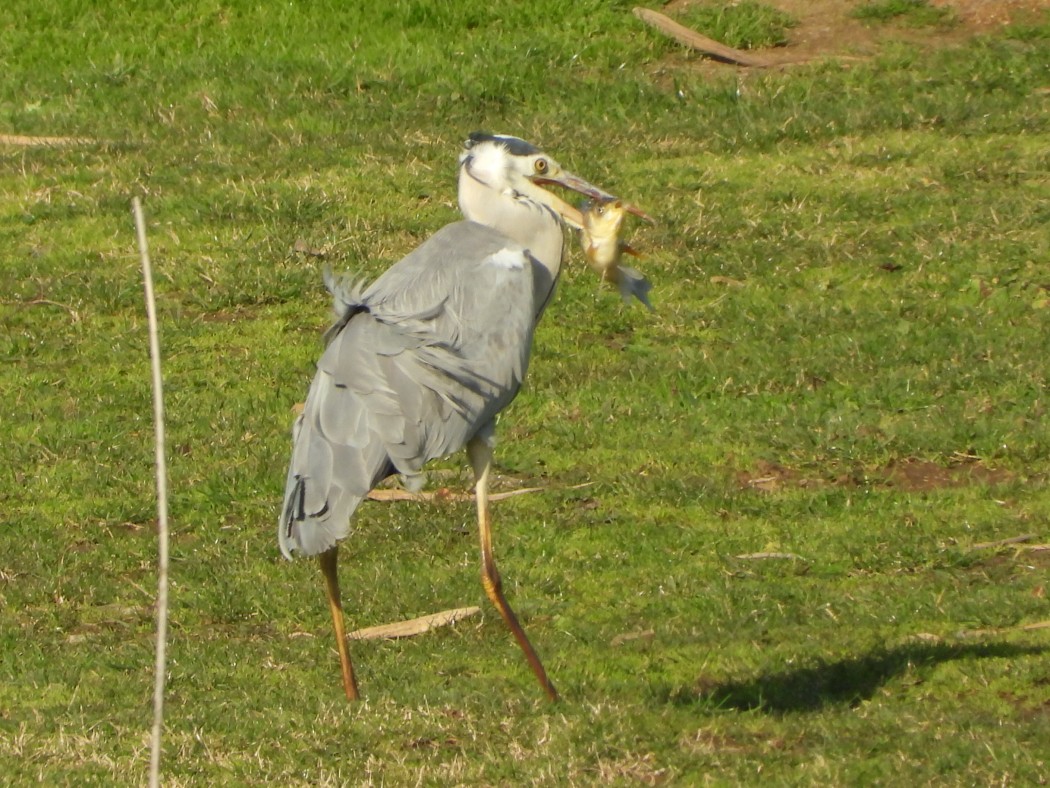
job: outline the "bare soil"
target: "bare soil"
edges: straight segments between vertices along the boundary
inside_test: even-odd
[[[914,42],[925,47],[956,45],[976,36],[1011,23],[1033,18],[1050,8],[1050,0],[931,0],[932,5],[951,9],[954,13],[952,24],[918,27],[911,27],[893,22],[871,23],[854,18],[851,14],[861,3],[855,0],[763,0],[766,4],[787,12],[800,22],[788,32],[788,42],[786,46],[761,51],[762,56],[773,63],[786,65],[820,59],[861,59],[875,55],[882,45],[890,41]],[[710,0],[671,0],[662,11],[673,19],[691,5],[702,4]],[[706,58],[698,62],[698,68],[723,69],[733,67]]]

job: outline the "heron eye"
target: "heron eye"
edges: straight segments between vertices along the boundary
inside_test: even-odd
[[[534,161],[534,169],[537,174],[543,174],[548,171],[549,167],[547,160],[541,158]]]

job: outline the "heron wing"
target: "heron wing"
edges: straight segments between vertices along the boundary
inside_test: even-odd
[[[533,260],[527,251],[492,229],[470,222],[460,222],[444,228],[388,270],[367,290],[330,281],[338,313],[301,415],[293,431],[294,444],[280,526],[280,545],[286,556],[296,549],[311,555],[326,550],[348,534],[350,517],[362,498],[382,478],[396,472],[416,477],[427,461],[459,450],[516,396],[525,375],[537,311],[533,285]]]

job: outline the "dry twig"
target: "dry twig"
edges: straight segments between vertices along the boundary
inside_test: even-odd
[[[157,624],[155,658],[154,705],[154,716],[151,738],[150,788],[159,786],[161,739],[166,663],[166,638],[168,614],[168,512],[163,399],[159,337],[152,274],[146,238],[145,222],[140,200],[136,196],[132,202],[144,281],[146,306],[148,318],[154,413],[159,556],[158,563],[158,588],[156,602],[156,618]]]
[[[1009,538],[987,542],[979,543],[971,546],[969,550],[991,549],[1030,541],[1036,538],[1036,534],[1025,534]]]
[[[389,639],[415,636],[439,627],[451,625],[480,612],[480,608],[476,606],[447,610],[410,620],[360,629],[349,634],[348,638],[354,640],[379,639]]]
[[[48,299],[44,298],[37,298],[27,301],[6,301],[0,302],[8,305],[21,306],[36,306],[40,305],[57,307],[66,310],[69,314],[73,322],[76,323],[80,321],[80,316],[77,310],[69,305]]]
[[[807,560],[797,554],[786,552],[756,552],[758,553],[743,554],[735,556],[736,559],[745,560],[796,560],[803,561]]]
[[[1050,628],[1050,621],[1043,621],[1033,623],[1008,627],[990,628],[957,631],[950,637],[959,640],[963,640],[1041,630]],[[950,639],[933,633],[923,632],[905,637],[901,643],[917,643],[940,644]]]
[[[456,492],[443,488],[433,492],[419,492],[415,493],[401,489],[374,489],[367,494],[368,499],[381,502],[415,501],[428,502],[437,500],[446,501],[452,500],[457,501],[474,500],[474,493]],[[494,502],[525,494],[544,491],[550,488],[536,487],[518,489],[489,495],[489,501]],[[565,488],[571,490],[579,489],[593,485],[593,481]]]
[[[0,134],[0,144],[21,147],[59,147],[96,144],[97,141],[89,138],[77,137],[49,136],[32,136]]]
[[[609,644],[615,647],[619,646],[627,642],[638,640],[652,641],[655,636],[655,630],[651,629],[647,629],[632,632],[622,633],[613,637]]]
[[[956,637],[963,639],[1011,633],[1037,630],[1050,628],[1050,621],[1042,621],[1034,623],[1010,627],[969,630],[964,630],[956,633]]]

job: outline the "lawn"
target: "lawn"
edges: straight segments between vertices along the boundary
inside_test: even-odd
[[[624,2],[185,3],[169,6],[10,0],[0,32],[0,135],[68,138],[45,145],[0,137],[0,783],[142,784],[149,766],[157,547],[148,341],[130,198],[143,198],[157,283],[166,397],[172,523],[169,666],[162,768],[165,784],[943,784],[1044,784],[1050,764],[1050,610],[1045,589],[1050,558],[1050,233],[1050,14],[1019,14],[1010,25],[968,30],[965,17],[921,12],[926,3],[843,3],[843,16],[880,32],[878,46],[759,71],[709,64],[642,25]],[[323,267],[372,278],[458,214],[454,184],[459,143],[477,128],[518,134],[543,147],[567,168],[644,208],[659,224],[628,226],[657,313],[625,304],[588,269],[574,240],[558,291],[537,332],[527,384],[500,419],[495,492],[541,487],[494,504],[495,544],[507,593],[563,698],[548,704],[480,584],[473,504],[461,497],[363,504],[341,558],[343,597],[351,629],[477,603],[482,615],[416,638],[351,643],[364,701],[344,701],[317,562],[282,560],[275,539],[295,405],[303,400],[331,313]],[[790,46],[806,24],[772,3],[740,3],[745,20],[695,2],[680,19]],[[465,456],[434,463],[427,490],[470,490]]]

